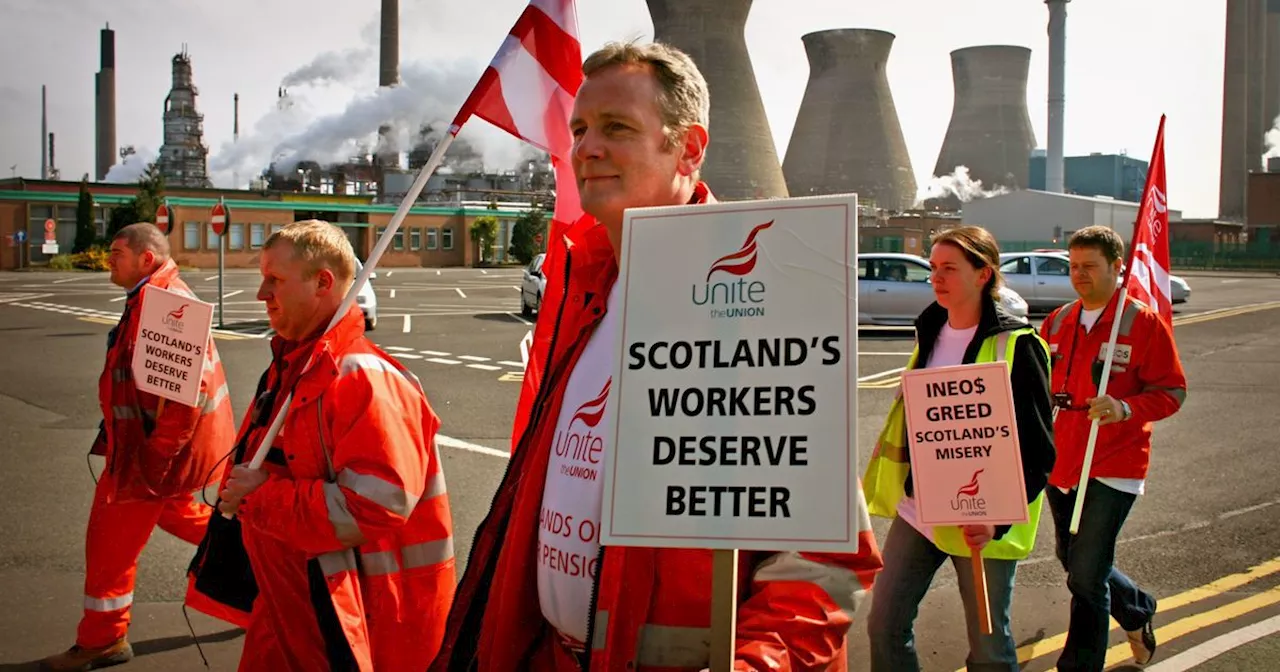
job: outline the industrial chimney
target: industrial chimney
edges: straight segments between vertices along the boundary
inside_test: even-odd
[[[1053,193],[1063,193],[1065,189],[1064,135],[1065,81],[1065,34],[1067,14],[1066,5],[1071,0],[1044,0],[1048,6],[1050,15],[1048,27],[1049,55],[1048,128],[1048,142],[1046,166],[1046,191]]]
[[[958,166],[967,166],[971,180],[981,181],[983,189],[990,190],[1000,186],[1012,189],[1026,188],[1028,180],[1030,155],[1036,144],[1027,106],[1027,81],[1031,50],[1017,46],[978,46],[955,50],[951,54],[955,93],[952,115],[934,171],[935,176],[951,175]],[[957,207],[959,202],[953,196],[930,201],[939,205]]]
[[[877,206],[889,209],[909,209],[916,198],[916,183],[886,73],[886,63],[895,37],[894,33],[865,29],[837,29],[809,33],[802,37],[810,65],[809,79],[788,146],[783,168],[789,193],[794,196],[857,192],[860,200],[874,201]]]
[[[1268,80],[1275,80],[1275,73],[1268,77],[1268,68],[1273,64],[1280,71],[1280,3],[1276,0],[1227,0],[1224,69],[1219,215],[1223,220],[1244,221],[1247,205],[1247,176],[1249,171],[1260,170],[1265,149],[1265,133],[1273,127],[1276,115],[1280,115],[1280,84],[1268,85]]]
[[[788,192],[746,45],[744,31],[752,0],[647,0],[657,41],[665,42],[689,54],[705,77],[712,100],[709,131],[712,139],[702,171],[702,177],[717,196],[725,200],[778,197],[786,197]]]
[[[116,140],[115,67],[114,32],[107,26],[100,31],[100,70],[96,75],[96,170],[95,174],[97,182],[103,180],[116,160],[117,151]]]
[[[381,10],[379,87],[392,87],[399,85],[399,21],[399,0],[381,0]],[[379,199],[386,192],[386,172],[388,168],[398,168],[400,163],[400,154],[394,135],[395,128],[388,122],[379,126],[379,135],[377,147],[374,151],[375,178]]]
[[[47,111],[46,86],[42,84],[41,100],[41,180],[48,180],[48,174],[49,160],[47,148],[44,143],[44,139],[48,136],[47,121]]]

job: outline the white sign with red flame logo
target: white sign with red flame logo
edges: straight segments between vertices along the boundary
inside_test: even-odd
[[[210,341],[213,312],[213,305],[179,293],[149,285],[144,286],[140,307],[139,324],[132,362],[132,371],[136,387],[141,391],[150,393],[193,407],[198,404],[206,350]]]
[[[619,275],[622,319],[617,336],[609,413],[599,432],[614,437],[605,453],[601,540],[605,545],[730,549],[856,551],[862,522],[857,512],[856,390],[857,386],[857,206],[854,194],[627,210],[624,223]]]
[[[903,373],[902,380],[914,498],[918,504],[920,522],[925,525],[1012,524],[1029,520],[1014,407],[1007,364],[993,363],[919,369]]]

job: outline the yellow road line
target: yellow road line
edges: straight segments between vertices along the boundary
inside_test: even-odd
[[[1241,572],[1221,577],[1209,583],[1169,597],[1158,599],[1157,613],[1166,613],[1191,604],[1229,592],[1257,580],[1280,572],[1280,557],[1266,561]],[[1024,663],[1060,650],[1065,646],[1067,635],[1063,633],[1017,648],[1018,663]],[[1111,628],[1116,630],[1120,626],[1111,619]],[[956,672],[965,672],[963,667]],[[1128,650],[1126,643],[1123,647]]]
[[[1276,587],[1263,592],[1228,604],[1209,611],[1178,620],[1155,630],[1157,642],[1161,644],[1174,639],[1275,604],[1280,603],[1280,587]],[[1106,666],[1114,665],[1132,658],[1132,652],[1127,642],[1112,647],[1107,651]]]
[[[1178,317],[1174,319],[1174,325],[1179,326],[1204,322],[1273,309],[1280,308],[1280,300],[1258,304],[1254,304]]]
[[[78,319],[89,322],[92,322],[102,324],[113,325],[117,324],[118,320],[106,318],[80,316]]]
[[[90,316],[79,316],[78,319],[89,322],[109,325],[113,326],[117,324],[118,320],[114,319]],[[223,340],[245,340],[252,337],[233,333],[213,332],[213,338]]]

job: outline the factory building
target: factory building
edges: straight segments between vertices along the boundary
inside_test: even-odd
[[[1065,193],[1085,196],[1104,197],[1122,201],[1140,202],[1145,186],[1148,167],[1148,162],[1124,155],[1094,153],[1086,156],[1065,157]],[[1030,158],[1028,188],[1035,190],[1046,190],[1046,157],[1038,152]]]
[[[1138,202],[1046,192],[1037,190],[1022,190],[987,198],[974,200],[964,204],[961,210],[963,224],[982,226],[990,231],[1007,251],[1017,251],[1013,246],[1050,247],[1064,247],[1066,239],[1077,230],[1092,225],[1103,225],[1116,230],[1126,241],[1131,239],[1139,207]],[[1169,209],[1171,228],[1176,228],[1176,222],[1182,219],[1181,210]]]
[[[225,263],[229,268],[257,268],[262,244],[271,233],[294,221],[312,218],[323,219],[341,227],[347,234],[358,257],[365,260],[397,210],[397,205],[376,203],[372,197],[190,188],[166,188],[165,194],[173,211],[169,238],[173,257],[181,267],[217,268],[218,237],[210,227],[210,209],[221,197],[231,212]],[[516,220],[531,208],[528,203],[499,202],[497,209],[489,209],[487,200],[414,206],[378,264],[387,267],[469,267],[479,264],[479,249],[469,232],[476,218],[489,215],[498,219],[499,233],[493,258],[500,262],[511,262],[506,252]],[[50,257],[41,252],[45,222],[52,218],[56,224],[56,237],[61,253],[69,252],[74,245],[79,183],[12,178],[0,180],[0,271],[48,264]],[[104,236],[112,207],[127,203],[137,195],[135,184],[90,183],[94,216],[99,236]],[[25,231],[26,243],[18,244],[15,232]]]
[[[212,186],[208,176],[207,165],[208,148],[203,144],[203,115],[198,112],[196,102],[198,91],[194,84],[191,59],[185,48],[172,58],[172,88],[164,102],[163,123],[163,143],[156,166],[168,186],[207,188]]]

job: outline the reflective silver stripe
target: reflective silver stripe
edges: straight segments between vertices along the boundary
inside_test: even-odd
[[[127,369],[112,369],[112,380],[117,383],[128,382],[131,378],[131,372]]]
[[[592,650],[599,650],[603,649],[607,640],[607,635],[609,620],[609,611],[597,611],[595,625],[592,640]]]
[[[391,574],[400,571],[400,566],[394,551],[382,551],[376,552],[362,553],[360,559],[363,572],[365,576],[375,576]]]
[[[1010,332],[1006,331],[998,334],[995,346],[996,350],[996,361],[1002,362],[1006,361],[1006,355],[1008,346],[1008,342],[1010,338]]]
[[[407,492],[401,488],[379,477],[367,474],[361,474],[345,468],[337,474],[337,483],[366,499],[403,518],[407,518],[412,512],[418,500],[418,496]]]
[[[428,483],[427,488],[421,498],[423,500],[446,494],[447,489],[444,475],[442,469],[433,475]]]
[[[370,353],[358,353],[344,356],[340,366],[339,376],[343,377],[359,370],[370,370],[393,374],[410,383],[421,393],[422,389],[419,380],[411,373],[401,371],[392,364],[376,354]]]
[[[140,419],[136,409],[131,406],[113,406],[112,411],[113,417],[118,420],[133,420]]]
[[[1051,336],[1056,335],[1061,328],[1071,310],[1076,306],[1077,301],[1073,301],[1060,309],[1054,319],[1051,325],[1050,332]]]
[[[322,572],[327,578],[346,571],[356,571],[356,564],[354,554],[350,549],[342,550],[323,554],[317,557]]]
[[[130,606],[133,602],[133,592],[128,593],[128,594],[112,598],[96,598],[86,595],[84,598],[84,609],[97,612],[108,612],[120,610]]]
[[[322,486],[325,494],[325,498],[329,521],[334,527],[335,534],[340,542],[349,546],[357,545],[364,538],[354,518],[348,509],[345,495],[336,483],[324,483]]]
[[[454,557],[454,546],[452,536],[444,539],[420,543],[402,547],[401,552],[404,562],[404,568],[408,569],[433,565],[446,561]]]
[[[803,581],[814,585],[824,590],[833,603],[844,612],[852,620],[859,603],[867,592],[856,573],[843,567],[816,562],[803,557],[795,552],[779,552],[765,560],[754,573],[752,581]]]
[[[1158,391],[1162,391],[1168,394],[1176,400],[1180,406],[1184,404],[1186,399],[1187,393],[1186,389],[1180,388],[1170,388],[1149,386],[1144,388],[1143,392]]]
[[[641,627],[636,657],[636,662],[639,667],[665,667],[701,669],[709,665],[711,636],[710,628],[667,626],[646,624]]]
[[[1132,329],[1134,323],[1141,310],[1140,305],[1134,302],[1130,302],[1126,306],[1122,316],[1119,331],[1119,336],[1128,336]]]
[[[225,382],[216,392],[212,398],[198,400],[204,402],[196,404],[202,408],[202,413],[210,413],[215,411],[224,398],[228,396],[229,392]],[[206,395],[202,394],[202,398]]]

